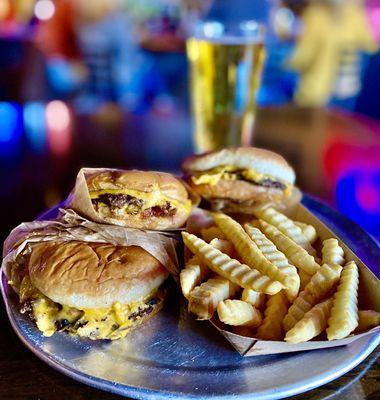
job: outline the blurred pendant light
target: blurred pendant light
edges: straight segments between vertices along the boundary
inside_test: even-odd
[[[55,6],[52,0],[38,0],[35,5],[34,9],[34,13],[37,19],[44,21],[48,20],[52,18],[55,12]]]

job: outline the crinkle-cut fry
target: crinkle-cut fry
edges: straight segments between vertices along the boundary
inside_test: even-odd
[[[330,315],[331,308],[334,300],[330,298],[314,306],[311,310],[306,313],[300,321],[290,330],[286,333],[285,340],[286,342],[294,344],[308,341],[317,336],[325,330],[327,326],[327,322]]]
[[[235,326],[245,326],[253,328],[259,326],[262,321],[262,317],[260,311],[258,310],[250,304],[241,300],[233,300],[227,299],[218,303],[217,310],[218,316],[220,321],[228,325]]]
[[[312,277],[313,276],[308,274],[302,270],[300,270],[299,269],[298,274],[300,278],[300,290],[302,291],[310,281]]]
[[[356,329],[357,332],[362,332],[373,328],[379,325],[380,325],[380,312],[377,312],[373,310],[359,310],[358,313],[359,323],[358,321],[358,326]]]
[[[227,279],[221,277],[217,277],[208,280],[197,287],[190,293],[189,299],[188,310],[202,320],[206,320],[211,319],[214,312],[216,311],[218,303],[234,295],[239,287]]]
[[[284,336],[284,332],[282,324],[284,318],[288,310],[289,302],[285,293],[282,291],[271,297],[270,296],[267,302],[266,307],[264,314],[264,319],[262,325],[260,325],[257,331],[256,337],[266,340],[270,340],[275,341],[282,340]]]
[[[241,264],[238,260],[230,258],[230,257],[194,235],[190,234],[186,232],[182,232],[182,235],[184,243],[193,253],[198,255],[202,261],[212,270],[218,274],[243,288],[246,288],[272,295],[280,291],[283,287],[281,283],[273,280],[257,271],[244,264]]]
[[[191,291],[197,286],[201,284],[209,274],[209,268],[202,262],[195,263],[197,264],[190,263],[185,266],[185,268],[181,270],[180,275],[180,284],[184,298],[188,299]]]
[[[297,221],[294,221],[295,224],[301,228],[303,234],[310,243],[311,244],[315,243],[316,239],[317,241],[318,235],[316,229],[312,225]]]
[[[289,266],[288,260],[282,252],[277,249],[273,242],[269,239],[256,227],[249,223],[244,225],[244,228],[251,240],[253,240],[264,256],[276,266],[280,268]],[[296,268],[292,265],[294,274],[298,274]]]
[[[264,206],[254,209],[254,214],[259,218],[274,226],[284,234],[294,241],[296,243],[302,247],[308,252],[313,255],[315,255],[315,251],[303,233],[301,228],[295,224],[293,220],[271,207]]]
[[[341,274],[339,285],[334,297],[333,305],[328,323],[327,334],[328,340],[341,339],[349,335],[358,325],[358,309],[357,305],[358,297],[359,274],[357,265],[354,261],[350,261],[345,265]]]
[[[334,238],[330,238],[323,241],[322,252],[322,262],[328,264],[337,264],[342,266],[344,263],[344,251],[340,245],[339,244],[338,240]]]
[[[201,235],[202,239],[209,243],[210,242],[214,239],[224,239],[226,238],[222,231],[217,227],[215,226],[211,226],[213,227],[203,228],[201,230]]]
[[[304,290],[298,294],[298,296],[288,310],[283,320],[283,327],[286,332],[294,327],[298,321],[302,319],[306,312],[308,312],[315,304],[313,297]]]
[[[216,224],[223,232],[233,245],[238,253],[241,259],[250,267],[269,277],[273,281],[278,281],[285,287],[292,289],[297,284],[293,275],[287,275],[267,259],[265,257],[254,242],[249,237],[240,224],[227,215],[219,213],[212,213],[213,217]]]
[[[260,293],[256,291],[249,289],[244,289],[241,296],[241,300],[251,304],[253,306],[260,309],[264,306],[266,298],[266,296],[264,293]]]
[[[313,256],[309,254],[306,250],[280,231],[274,226],[262,220],[259,220],[260,222],[261,229],[266,236],[272,241],[281,252],[283,252],[290,262],[292,264],[299,270],[303,270],[310,275],[312,275],[318,270],[320,266],[315,260]]]
[[[330,294],[335,288],[339,281],[340,274],[342,270],[342,267],[336,264],[331,265],[323,264],[313,276],[310,281],[296,299],[289,309],[287,314],[284,319],[283,325],[286,332],[293,328],[298,321],[302,319],[305,314],[314,306]]]
[[[323,264],[318,270],[312,277],[308,284],[306,285],[305,290],[313,296],[318,302],[325,297],[330,294],[331,291],[334,290],[338,283],[341,275],[342,269],[341,265],[335,264]]]
[[[298,274],[296,275],[294,275],[294,279],[296,282],[296,284],[290,289],[288,288],[284,289],[284,291],[291,302],[293,302],[296,297],[298,296],[300,289],[300,279]],[[289,272],[285,272],[286,267],[281,270],[286,273],[288,273]]]
[[[183,295],[187,300],[191,291],[209,276],[210,269],[202,262],[200,260],[198,256],[194,255],[187,263],[184,268],[180,273],[180,283]],[[210,244],[217,249],[231,256],[234,251],[233,245],[229,241],[215,238],[211,240]]]
[[[234,248],[232,244],[232,243],[227,240],[223,239],[213,238],[209,244],[223,253],[227,254],[228,256],[232,257],[234,253]]]
[[[280,268],[283,272],[289,275],[290,275],[291,273],[295,283],[293,287],[291,288],[285,288],[284,290],[287,295],[289,300],[292,302],[298,296],[300,289],[300,279],[298,273],[297,274],[293,273],[293,266],[289,264],[287,265],[289,266]]]
[[[298,275],[297,270],[293,265],[289,264],[288,260],[284,254],[280,251],[277,248],[259,229],[250,223],[244,225],[244,228],[250,238],[257,246],[264,256],[266,258],[283,272],[287,275],[292,275],[295,283],[293,284],[292,288],[287,288],[286,291],[288,297],[291,302],[297,297],[300,287],[300,279]]]

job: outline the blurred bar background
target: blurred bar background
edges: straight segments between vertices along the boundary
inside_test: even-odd
[[[193,152],[185,37],[191,23],[198,18],[218,19],[251,18],[264,22],[267,27],[267,57],[258,98],[259,107],[253,144],[274,150],[285,156],[295,166],[299,186],[305,191],[323,199],[380,239],[380,0],[280,0],[276,1],[226,0],[139,0],[0,0],[0,178],[1,240],[20,222],[30,220],[45,209],[66,198],[80,166],[103,166],[128,168],[159,169],[178,172],[181,160]]]

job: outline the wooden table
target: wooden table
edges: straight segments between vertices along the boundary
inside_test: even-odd
[[[170,117],[153,115],[137,116],[124,115],[116,108],[102,116],[83,117],[74,115],[72,120],[71,145],[65,154],[58,155],[42,153],[37,154],[25,149],[23,156],[0,171],[0,178],[6,190],[0,193],[1,240],[4,240],[10,229],[23,221],[31,220],[45,208],[62,199],[72,187],[79,166],[107,166],[178,170],[182,158],[192,152],[189,115],[180,110]],[[370,143],[379,144],[376,128],[351,116],[323,111],[293,109],[287,108],[261,110],[258,119],[258,126],[255,143],[283,153],[295,166],[301,187],[309,192],[331,200],[331,189],[323,179],[320,161],[321,154],[327,141],[336,135],[359,146],[366,146]],[[80,384],[51,369],[24,347],[12,331],[1,303],[0,308],[0,399],[8,400],[77,400],[81,399],[97,400],[116,399],[120,396],[105,393]],[[380,349],[376,350],[368,359],[343,377],[305,395],[297,396],[293,399],[312,399],[367,400],[380,398]]]

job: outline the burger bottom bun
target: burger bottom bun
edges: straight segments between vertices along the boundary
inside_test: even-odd
[[[122,209],[112,208],[104,204],[98,204],[97,213],[101,222],[139,229],[150,229],[154,230],[173,229],[179,228],[183,226],[188,218],[189,214],[183,207],[176,207],[176,211],[174,215],[160,216],[161,217],[153,216],[143,217],[142,213],[132,214],[128,214]]]
[[[203,184],[199,185],[192,184],[192,188],[198,192],[202,197],[208,200],[216,199],[223,199],[234,200],[237,202],[242,202],[255,200],[257,198],[260,202],[261,198],[273,201],[282,201],[284,197],[284,191],[277,188],[267,187],[242,180],[237,180],[233,181],[221,179],[216,185]]]
[[[233,200],[237,202],[241,202],[250,201],[264,197],[273,200],[282,199],[283,195],[283,191],[277,188],[270,188],[248,182],[241,180],[237,180],[233,181],[221,179],[216,185],[203,184],[199,185],[193,185],[192,187],[204,198],[208,200],[216,199],[224,199]]]
[[[283,194],[274,196],[270,193],[261,192],[257,192],[251,199],[242,201],[234,199],[220,198],[215,198],[209,199],[212,211],[222,211],[228,213],[235,213],[252,214],[254,208],[261,206],[265,204],[270,205],[279,210],[288,211],[295,207],[302,199],[302,194],[298,188],[294,187],[290,196],[286,196]]]

